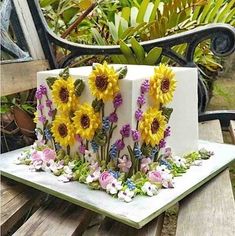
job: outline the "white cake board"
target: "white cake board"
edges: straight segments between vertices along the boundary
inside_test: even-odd
[[[153,197],[141,196],[135,197],[133,201],[129,203],[126,203],[114,198],[102,191],[93,190],[89,189],[87,185],[76,182],[63,183],[58,181],[56,176],[50,173],[42,172],[32,172],[29,170],[29,166],[13,164],[14,162],[20,154],[23,149],[17,150],[0,155],[0,167],[1,175],[5,176],[35,188],[91,210],[109,217],[138,229],[142,227],[170,207],[219,173],[235,159],[235,146],[231,145],[221,144],[204,141],[199,141],[199,148],[203,147],[210,151],[214,151],[215,155],[208,160],[204,160],[201,166],[192,166],[183,176],[175,178],[175,188],[171,189],[164,189],[160,190],[159,194]]]

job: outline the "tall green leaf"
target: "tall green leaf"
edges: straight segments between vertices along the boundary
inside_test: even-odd
[[[137,59],[138,64],[143,64],[143,63],[145,56],[145,52],[143,48],[139,43],[134,37],[132,37],[130,42],[131,42],[132,49],[134,52],[136,56],[136,61]]]
[[[147,7],[149,2],[149,0],[143,0],[140,6],[136,20],[137,23],[142,23],[144,20],[144,16],[146,12]]]
[[[127,45],[126,43],[121,40],[119,41],[120,47],[120,48],[123,54],[127,60],[128,64],[137,64],[137,62],[132,51]]]
[[[148,53],[144,60],[144,64],[149,65],[155,65],[155,64],[161,55],[162,52],[162,48],[156,47],[152,49],[148,52]]]

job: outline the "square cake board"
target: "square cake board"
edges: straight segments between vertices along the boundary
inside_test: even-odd
[[[138,229],[142,227],[173,205],[198,188],[216,175],[228,166],[235,158],[235,146],[233,145],[213,143],[206,141],[199,141],[199,148],[204,148],[215,153],[209,160],[203,160],[201,166],[193,166],[183,175],[174,179],[175,184],[175,188],[169,189],[161,189],[157,195],[152,197],[144,196],[136,196],[131,203],[126,203],[114,198],[103,191],[93,190],[89,189],[87,185],[76,182],[63,183],[58,181],[56,176],[51,173],[43,172],[33,172],[29,170],[29,166],[23,165],[17,165],[14,163],[17,158],[24,149],[20,149],[0,155],[0,170],[2,175],[52,195],[109,217],[128,225]]]

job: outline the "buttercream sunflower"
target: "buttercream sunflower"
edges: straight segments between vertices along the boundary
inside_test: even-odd
[[[164,138],[164,131],[167,123],[165,118],[166,117],[162,115],[161,111],[157,110],[156,108],[152,108],[150,107],[143,115],[142,119],[140,120],[139,127],[139,132],[140,130],[142,140],[147,144],[149,144],[153,147],[159,144],[160,140]]]
[[[160,66],[155,68],[153,76],[151,76],[150,81],[150,88],[149,92],[150,94],[156,102],[159,102],[163,104],[166,104],[172,101],[174,92],[176,88],[176,85],[175,74],[172,70],[172,69],[167,66],[163,64],[160,64]]]
[[[108,65],[105,61],[104,64],[99,64],[95,66],[95,67],[89,76],[88,81],[89,87],[92,94],[94,96],[99,99],[101,99],[104,101],[112,100],[114,97],[119,91],[120,90],[118,84],[118,74],[114,69],[113,67],[108,66]]]
[[[94,110],[89,104],[85,103],[85,104],[80,105],[76,112],[74,114],[73,120],[76,134],[78,134],[82,137],[81,138],[91,141],[94,136],[96,130],[99,126],[101,122],[100,120],[99,113],[95,113]]]
[[[71,111],[75,111],[78,106],[78,99],[75,95],[74,90],[75,92],[74,84],[74,80],[70,77],[69,77],[65,80],[61,78],[60,78],[56,80],[55,81],[52,86],[52,98],[53,102],[57,107],[58,110],[64,112],[73,110]]]
[[[74,129],[73,125],[68,116],[64,115],[57,115],[52,123],[52,125],[51,129],[53,137],[54,137],[56,142],[58,142],[61,146],[66,147],[69,145],[73,145],[75,141],[74,135],[75,137]]]

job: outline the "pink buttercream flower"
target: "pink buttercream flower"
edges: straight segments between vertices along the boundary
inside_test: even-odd
[[[118,162],[119,162],[118,166],[120,169],[120,171],[127,173],[128,173],[131,166],[132,166],[132,162],[129,160],[127,155],[124,155],[120,158],[118,158]]]
[[[36,151],[32,153],[32,160],[33,162],[38,161],[36,162],[41,161],[43,160],[43,152],[41,151]]]
[[[81,154],[85,154],[86,148],[84,145],[82,145],[79,147],[79,151]]]
[[[149,164],[152,162],[150,158],[149,157],[147,158],[143,158],[141,161],[141,163],[140,168],[141,172],[146,173],[149,169]]]
[[[107,185],[113,181],[114,180],[116,179],[107,171],[105,171],[100,175],[99,180],[100,186],[104,189],[106,189]]]
[[[150,181],[150,182],[155,183],[156,182],[161,183],[162,181],[162,177],[160,172],[158,171],[151,171],[148,173],[148,177]]]
[[[56,158],[56,152],[53,150],[49,148],[47,148],[43,150],[43,161],[48,162],[51,160],[55,160]]]

